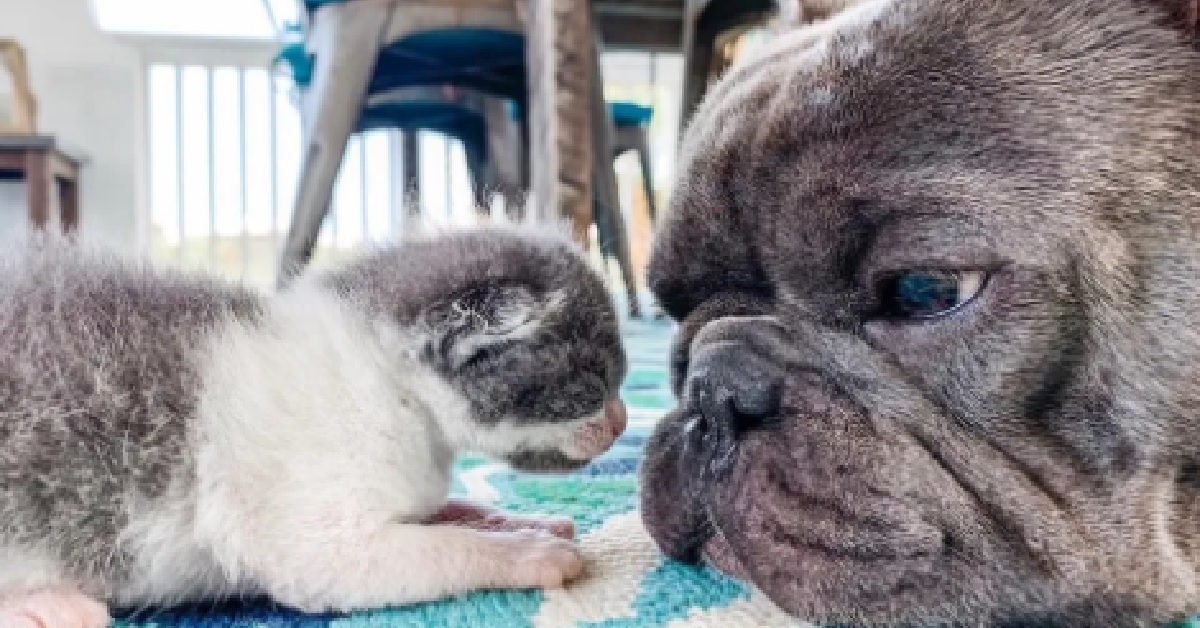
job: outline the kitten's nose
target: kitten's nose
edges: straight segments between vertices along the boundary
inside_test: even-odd
[[[603,410],[597,418],[584,424],[576,433],[574,445],[578,450],[577,455],[583,459],[589,460],[607,451],[626,429],[627,423],[627,416],[625,404],[618,398],[614,398],[605,403]]]
[[[688,372],[683,395],[687,411],[694,413],[696,430],[720,432],[735,438],[772,422],[778,415],[781,401],[782,373],[777,366],[741,343],[733,342],[720,342],[701,348],[694,357]]]
[[[620,436],[625,430],[627,426],[627,411],[624,402],[618,398],[614,398],[605,404],[605,421],[609,428],[614,439]]]

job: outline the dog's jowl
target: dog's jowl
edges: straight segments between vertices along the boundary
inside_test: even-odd
[[[1197,4],[1188,0],[882,0],[857,4],[820,25],[787,32],[729,71],[698,108],[683,146],[681,179],[655,245],[650,284],[668,313],[682,323],[673,362],[680,405],[651,439],[644,468],[643,514],[654,538],[674,558],[705,561],[753,583],[786,610],[807,621],[860,626],[1162,626],[1200,611],[1200,59],[1194,41]]]

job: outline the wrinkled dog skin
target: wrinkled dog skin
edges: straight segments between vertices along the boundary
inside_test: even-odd
[[[754,584],[787,611],[807,621],[868,626],[1157,626],[1200,610],[1200,415],[1200,292],[1197,210],[1200,201],[1200,57],[1193,46],[1194,3],[1144,0],[887,0],[860,4],[818,26],[789,32],[731,70],[699,108],[683,146],[682,175],[652,256],[651,285],[667,312],[682,323],[672,364],[681,407],[652,436],[643,470],[643,514],[662,549],[675,558],[707,561]]]

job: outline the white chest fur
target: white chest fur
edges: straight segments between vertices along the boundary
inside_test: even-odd
[[[204,350],[198,424],[194,442],[196,483],[178,503],[155,506],[131,526],[131,545],[137,548],[147,577],[122,596],[141,602],[206,596],[245,590],[245,556],[261,552],[262,535],[283,517],[296,522],[288,532],[301,538],[332,526],[355,524],[323,515],[308,518],[296,512],[314,504],[313,513],[344,512],[351,516],[419,522],[435,512],[447,497],[452,452],[431,412],[460,412],[464,402],[440,385],[444,399],[431,399],[427,384],[436,377],[409,355],[412,346],[396,330],[381,328],[331,295],[313,287],[301,287],[270,302],[265,320],[250,325],[232,321]]]

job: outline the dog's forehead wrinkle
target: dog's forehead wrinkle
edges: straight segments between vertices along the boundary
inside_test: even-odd
[[[824,76],[862,60],[872,48],[863,25],[883,10],[890,0],[868,2],[852,11],[859,16],[853,19],[835,19],[785,35],[758,53],[736,64],[706,98],[689,126],[693,129],[704,129],[708,133],[688,133],[681,152],[681,164],[687,165],[689,156],[704,148],[726,151],[756,146],[758,142],[743,143],[747,130],[771,125],[747,125],[748,119],[762,118],[755,113],[767,110],[777,111],[789,116],[795,116],[795,95],[810,99],[821,110],[838,99],[832,76]],[[805,93],[816,81],[815,89],[805,97]],[[767,115],[767,119],[778,117]]]

